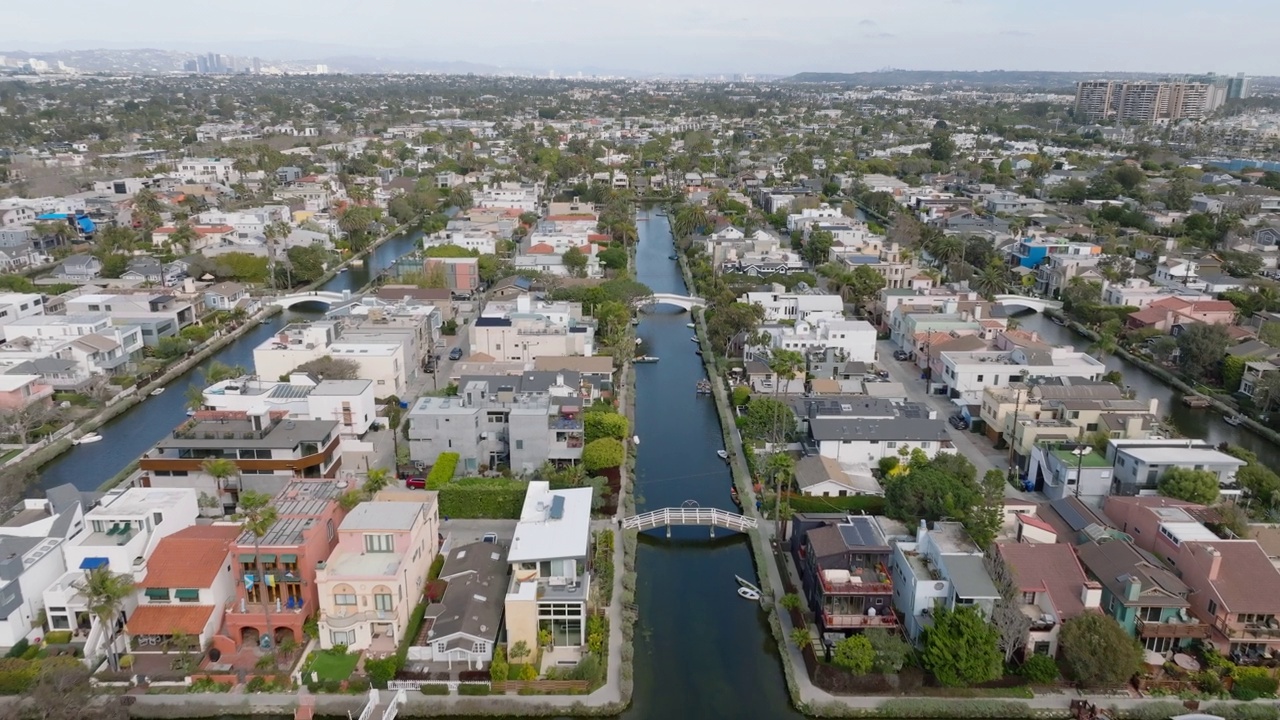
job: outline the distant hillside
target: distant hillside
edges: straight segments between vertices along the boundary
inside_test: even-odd
[[[1072,88],[1077,81],[1094,78],[1121,79],[1143,79],[1160,77],[1155,74],[1127,73],[1093,73],[1046,71],[956,71],[900,70],[895,69],[872,72],[852,73],[806,72],[792,76],[781,81],[792,83],[837,84],[852,86],[877,87],[930,84],[951,84],[991,88],[1006,87],[1029,88]]]

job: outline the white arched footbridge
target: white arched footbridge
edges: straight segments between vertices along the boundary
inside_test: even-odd
[[[312,292],[301,293],[277,297],[271,300],[271,304],[287,309],[299,304],[311,302],[333,306],[349,302],[354,299],[350,291],[337,292],[323,291],[310,291]]]
[[[637,304],[645,307],[663,304],[674,305],[688,311],[695,307],[706,307],[706,301],[699,297],[687,296],[670,293],[656,293],[637,300]]]
[[[994,295],[993,301],[998,304],[1008,307],[1021,307],[1033,310],[1037,312],[1042,312],[1047,308],[1056,310],[1060,310],[1063,306],[1061,302],[1052,300],[1012,294]]]
[[[633,529],[641,532],[665,526],[667,536],[671,537],[671,526],[708,526],[713,538],[717,527],[737,532],[746,532],[759,526],[756,518],[740,515],[716,508],[706,508],[694,506],[664,508],[624,518],[622,522],[623,529]]]

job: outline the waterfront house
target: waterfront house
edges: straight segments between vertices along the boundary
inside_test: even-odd
[[[1057,655],[1059,634],[1064,623],[1100,605],[1102,588],[1098,583],[1088,580],[1073,549],[1069,545],[1052,543],[1000,543],[996,546],[1000,561],[1004,563],[1011,575],[1012,589],[1020,610],[1030,621],[1025,647],[1027,654]]]
[[[1209,471],[1216,475],[1223,493],[1238,495],[1240,491],[1235,482],[1236,471],[1247,463],[1217,449],[1204,440],[1111,440],[1105,454],[1114,467],[1114,480],[1113,493],[1128,496],[1137,495],[1140,491],[1157,489],[1159,481],[1166,471],[1175,467]]]
[[[847,468],[843,466],[835,459],[818,455],[807,455],[796,461],[795,474],[796,483],[802,494],[817,497],[840,497],[865,494],[882,495],[884,490],[866,465],[854,465]]]
[[[1186,646],[1193,639],[1208,639],[1210,627],[1190,614],[1190,588],[1153,555],[1138,548],[1127,540],[1115,538],[1101,538],[1079,545],[1076,549],[1081,563],[1102,586],[1101,608],[1129,633],[1140,641],[1145,649],[1162,653]]]
[[[195,524],[198,514],[197,493],[190,489],[134,487],[109,491],[84,515],[85,529],[62,545],[67,571],[44,591],[44,604],[51,627],[76,628],[87,631],[86,653],[92,655],[106,649],[103,640],[104,629],[97,617],[90,612],[88,600],[82,592],[89,572],[101,568],[128,576],[135,582],[143,580],[147,574],[149,556],[164,538]],[[121,607],[122,618],[130,617],[136,605],[136,598],[129,598]]]
[[[990,617],[994,604],[1000,596],[986,569],[983,552],[973,543],[959,522],[936,522],[931,529],[922,520],[915,542],[898,542],[894,547],[890,570],[894,604],[907,635],[914,642],[918,642],[921,631],[930,624],[929,616],[938,604],[950,610],[960,606],[975,606],[985,617]]]
[[[248,297],[247,289],[242,283],[228,282],[222,282],[206,288],[203,292],[203,296],[205,307],[210,310],[233,310],[241,300]]]
[[[1226,325],[1233,324],[1238,311],[1230,302],[1219,300],[1196,300],[1179,297],[1167,297],[1151,303],[1141,310],[1132,313],[1127,317],[1126,324],[1129,329],[1137,330],[1151,328],[1167,333],[1177,334],[1181,327],[1195,323]]]
[[[443,596],[427,608],[421,643],[417,642],[409,648],[408,657],[409,661],[444,662],[452,668],[456,662],[460,667],[478,669],[491,660],[497,643],[504,609],[504,598],[510,571],[505,544],[478,542],[451,549],[439,578],[448,583]]]
[[[34,404],[52,405],[53,387],[45,383],[40,375],[30,374],[2,374],[0,378],[0,410],[13,411],[21,410]]]
[[[318,608],[316,567],[328,558],[337,541],[337,528],[346,513],[337,501],[344,491],[335,480],[298,480],[287,485],[272,501],[279,517],[260,539],[246,531],[235,541],[233,571],[237,576],[235,596],[227,606],[222,631],[214,643],[226,652],[244,645],[260,645],[264,638],[273,638],[275,645],[284,640],[302,641],[305,622]]]
[[[586,642],[586,624],[591,577],[587,564],[591,541],[590,521],[592,488],[575,488],[552,491],[546,481],[530,481],[508,555],[512,576],[505,597],[506,634],[509,645],[524,641],[529,648],[539,647],[539,630],[545,626],[551,633],[551,657],[577,661]]]
[[[222,624],[225,607],[235,593],[235,579],[232,573],[231,547],[242,530],[235,524],[192,525],[162,539],[148,557],[146,574],[137,584],[136,609],[128,618],[126,628],[134,652],[168,652],[172,650],[174,637],[181,634],[191,639],[193,650],[198,653],[207,647]]]
[[[417,606],[424,591],[428,571],[438,552],[439,520],[435,493],[427,493],[422,501],[373,501],[362,503],[349,513],[339,526],[337,544],[327,560],[317,565],[316,578],[320,601],[319,638],[322,649],[342,645],[354,650],[368,650],[375,653],[394,653],[408,627],[412,610]]]
[[[80,533],[85,525],[80,492],[73,486],[69,484],[50,488],[44,498],[21,500],[4,514],[0,527],[0,648],[11,648],[23,639],[32,640],[44,634],[44,629],[37,620],[46,609],[43,592],[66,573],[67,566],[62,546],[70,538]],[[81,623],[73,624],[64,612],[56,615],[47,615],[50,629],[73,630],[78,637],[88,633],[89,617],[75,618]]]
[[[203,409],[220,411],[245,412],[264,406],[271,411],[286,411],[290,420],[337,420],[343,436],[363,436],[373,423],[377,412],[373,381],[365,379],[347,380],[317,380],[314,376],[304,373],[291,373],[287,381],[263,380],[252,375],[221,381],[206,388],[203,393]]]
[[[812,529],[807,532],[798,559],[807,602],[814,613],[821,631],[849,633],[870,628],[896,628],[898,623],[893,611],[893,587],[889,572],[890,545],[874,516],[851,516],[842,522]]]
[[[340,425],[336,420],[290,420],[285,410],[269,410],[261,406],[247,412],[225,411],[199,411],[143,456],[140,462],[144,482],[152,486],[193,488],[216,499],[227,512],[232,512],[241,489],[276,494],[295,477],[316,478],[336,478],[342,455]],[[238,475],[227,478],[217,478],[205,472],[203,463],[210,459],[228,459],[237,467]]]

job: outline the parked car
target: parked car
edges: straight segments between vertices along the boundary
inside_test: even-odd
[[[893,354],[894,359],[900,361],[905,361],[910,358],[910,354],[903,350],[896,350]]]
[[[968,428],[968,423],[962,415],[952,415],[948,421],[951,426],[959,430],[963,430]]]
[[[462,358],[463,352],[460,347],[454,347],[450,352],[448,357],[452,361],[456,361]]]
[[[492,532],[488,532],[490,533],[485,533],[482,539],[482,542],[485,543],[493,544],[497,542],[497,534]]]
[[[413,476],[405,479],[406,488],[413,489],[425,489],[425,477],[417,476]]]

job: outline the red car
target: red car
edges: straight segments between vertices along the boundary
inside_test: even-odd
[[[410,489],[425,489],[425,477],[409,477],[405,479],[406,487]]]

